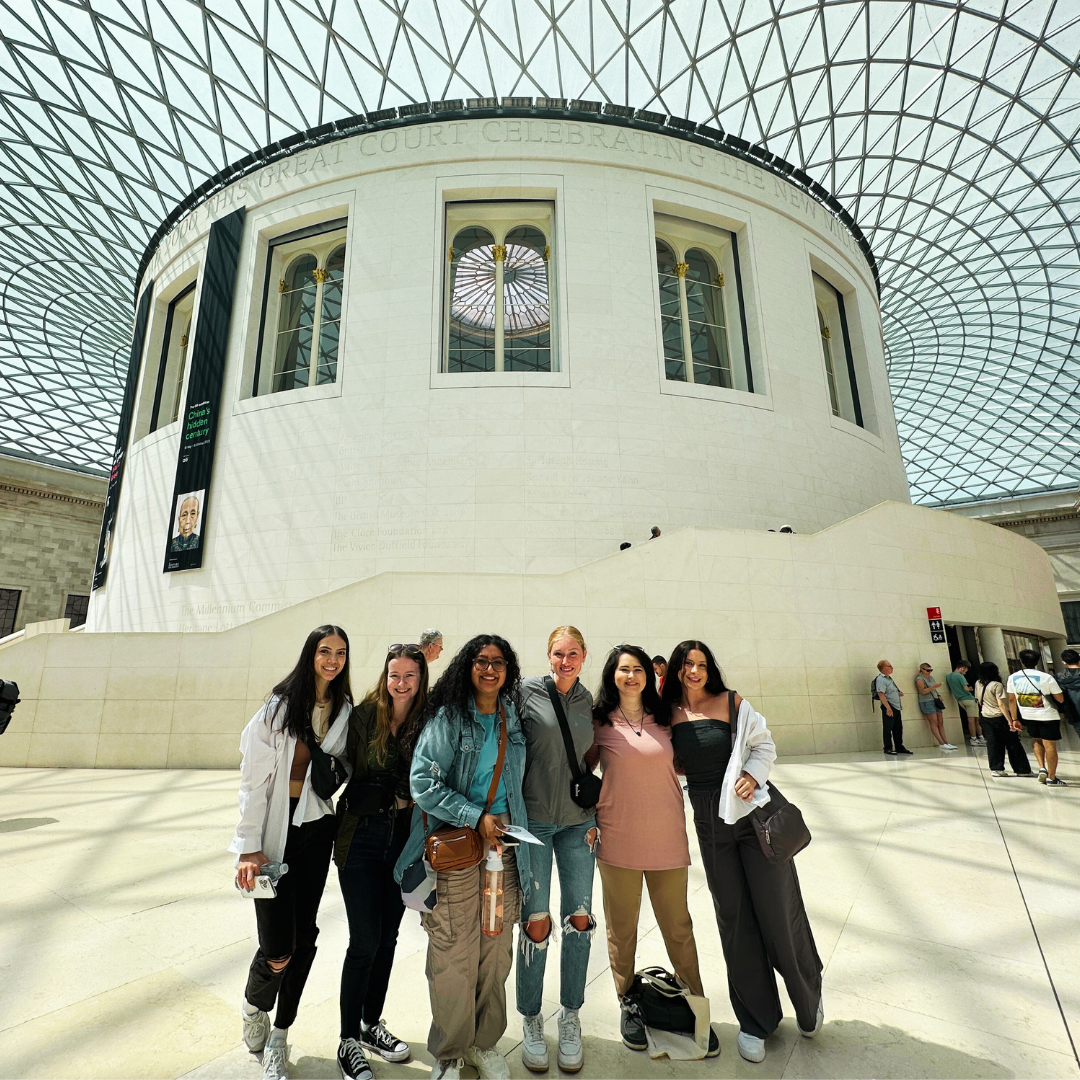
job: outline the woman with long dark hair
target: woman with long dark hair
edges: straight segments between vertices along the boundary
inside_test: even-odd
[[[571,797],[571,783],[583,770],[583,758],[593,744],[592,696],[579,679],[587,654],[584,638],[576,626],[558,626],[549,634],[547,656],[551,674],[526,678],[522,684],[523,709],[521,715],[527,748],[523,790],[530,832],[543,842],[530,853],[532,889],[523,909],[516,972],[517,1007],[523,1022],[522,1062],[532,1071],[543,1072],[550,1066],[541,1005],[547,954],[553,931],[550,896],[553,859],[558,869],[562,933],[560,971],[561,1012],[558,1018],[558,1067],[565,1072],[578,1072],[585,1062],[578,1013],[583,1003],[593,930],[592,901],[597,830],[594,807],[583,807]],[[578,769],[572,773],[562,726],[564,721]]]
[[[1019,737],[1022,726],[1019,720],[1012,720],[1009,712],[1007,692],[997,665],[988,661],[979,666],[974,691],[982,727],[986,738],[988,766],[994,777],[1006,777],[1005,764],[1006,751],[1015,775],[1029,777],[1034,776],[1028,757]]]
[[[228,850],[237,853],[237,884],[250,891],[264,865],[286,863],[289,869],[276,884],[276,896],[254,899],[259,945],[250,967],[242,1010],[244,1042],[253,1053],[263,1052],[263,1080],[279,1080],[287,1076],[287,1037],[316,951],[317,915],[329,867],[336,826],[331,798],[321,798],[312,787],[312,759],[326,754],[343,759],[351,703],[348,636],[338,625],[319,626],[308,635],[294,670],[274,687],[265,705],[252,717],[241,736],[240,822]],[[277,1005],[273,1030],[268,1015]]]
[[[410,837],[394,871],[399,883],[406,868],[423,858],[427,836],[444,825],[475,828],[488,850],[500,852],[503,864],[503,932],[494,937],[481,933],[483,864],[437,874],[435,908],[420,915],[428,936],[427,971],[432,1019],[427,1046],[434,1059],[432,1077],[456,1080],[464,1062],[476,1067],[481,1078],[509,1078],[508,1064],[495,1047],[507,1028],[505,983],[513,962],[513,924],[519,920],[521,897],[529,891],[529,862],[526,847],[510,848],[501,841],[504,824],[528,826],[522,791],[526,745],[520,726],[519,662],[508,641],[494,634],[481,634],[466,643],[431,690],[422,723],[411,728],[404,745],[411,754],[410,790],[420,812],[414,809]]]
[[[396,644],[388,650],[379,679],[360,704],[351,711],[345,753],[353,774],[338,807],[338,827],[334,856],[349,924],[349,945],[343,964],[340,999],[341,1028],[337,1060],[344,1080],[371,1080],[373,1074],[365,1055],[365,1049],[391,1062],[405,1062],[410,1056],[409,1044],[390,1033],[381,1017],[390,977],[404,904],[392,871],[409,835],[412,802],[408,783],[409,761],[401,746],[422,715],[427,695],[427,662],[419,645]]]
[[[671,713],[671,736],[676,756],[687,782],[706,877],[713,899],[727,970],[731,1004],[740,1024],[737,1047],[742,1058],[755,1063],[765,1059],[765,1041],[783,1018],[773,967],[781,973],[795,1009],[800,1032],[808,1038],[816,1035],[823,1021],[820,960],[806,913],[793,861],[771,863],[765,858],[749,815],[756,806],[769,803],[767,782],[776,754],[764,718],[737,694],[727,688],[713,654],[703,642],[689,639],[677,645],[669,660],[663,698]],[[736,717],[736,730],[732,732],[731,717]]]
[[[594,746],[585,757],[590,768],[599,762],[603,769],[603,785],[596,815],[599,833],[598,858],[607,930],[609,960],[621,1006],[621,1035],[624,1045],[635,1050],[647,1049],[645,1026],[637,1005],[628,995],[634,978],[638,923],[643,881],[648,887],[650,900],[675,972],[694,995],[703,996],[697,949],[687,899],[689,852],[682,788],[674,764],[668,709],[657,693],[651,659],[639,645],[617,645],[606,658],[593,708]],[[711,1030],[707,1057],[721,1052],[715,1032]]]

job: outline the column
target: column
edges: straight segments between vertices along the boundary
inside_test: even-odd
[[[504,368],[504,265],[507,249],[505,245],[499,244],[493,246],[493,252],[495,267],[495,312],[494,316],[495,326],[495,352],[494,363],[496,372],[502,372]]]
[[[984,660],[995,663],[998,667],[1003,679],[1007,679],[1009,672],[1008,659],[1006,654],[1002,630],[998,627],[978,627],[980,647]]]
[[[685,368],[685,381],[690,384],[695,382],[693,357],[686,288],[686,276],[688,269],[688,262],[677,262],[676,267],[680,299],[680,305],[683,348]]]

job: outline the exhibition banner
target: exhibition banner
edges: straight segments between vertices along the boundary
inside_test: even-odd
[[[149,280],[140,297],[137,309],[124,394],[119,420],[116,443],[112,462],[91,590],[97,590],[106,583],[112,545],[132,417],[153,288],[153,281]]]
[[[181,571],[201,567],[208,519],[208,501],[235,286],[245,211],[243,207],[211,225],[198,305],[185,403],[181,416],[181,433],[163,572]]]

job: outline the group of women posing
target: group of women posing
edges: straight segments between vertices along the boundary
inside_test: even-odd
[[[633,1050],[647,1050],[646,1025],[631,995],[643,881],[675,972],[693,995],[704,995],[687,896],[689,853],[683,797],[685,779],[725,955],[731,1004],[739,1022],[738,1051],[748,1061],[760,1061],[782,1015],[774,969],[784,978],[801,1034],[811,1038],[822,1026],[821,967],[792,862],[767,862],[748,816],[769,801],[768,777],[776,752],[763,717],[726,686],[712,652],[701,641],[683,641],[671,654],[662,693],[657,692],[650,657],[635,644],[614,647],[605,661],[595,700],[579,679],[588,650],[574,626],[556,627],[548,641],[549,675],[521,679],[516,652],[499,635],[477,635],[460,650],[430,690],[425,656],[417,645],[392,645],[377,683],[358,706],[351,705],[348,637],[339,626],[313,630],[292,673],[279,684],[242,734],[241,821],[230,849],[238,854],[237,884],[249,890],[265,864],[287,863],[273,896],[255,899],[259,946],[249,971],[242,1011],[245,1044],[262,1055],[265,1080],[287,1077],[287,1037],[315,952],[316,916],[332,856],[337,866],[351,934],[342,972],[338,1061],[344,1080],[369,1080],[368,1053],[396,1062],[409,1059],[410,1046],[389,1031],[382,1016],[403,908],[401,877],[423,859],[427,837],[438,828],[468,826],[502,856],[504,933],[482,934],[483,864],[434,874],[434,906],[422,911],[432,1020],[428,1037],[433,1077],[454,1078],[467,1063],[483,1077],[509,1077],[507,1062],[495,1047],[507,1027],[505,984],[513,961],[512,924],[518,921],[516,995],[523,1026],[522,1060],[535,1073],[550,1068],[541,1007],[546,958],[558,925],[561,950],[557,1064],[563,1071],[578,1071],[584,1060],[578,1011],[583,1003],[594,918],[592,912],[594,866],[599,861],[611,969],[621,1004],[621,1041]],[[600,797],[593,807],[580,780],[600,765]],[[524,825],[541,844],[513,844],[503,829]],[[560,913],[549,910],[553,861],[559,876]],[[335,812],[329,788],[348,775]],[[714,1030],[705,1056],[721,1052]]]

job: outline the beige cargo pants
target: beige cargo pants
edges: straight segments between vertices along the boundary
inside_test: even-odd
[[[493,1049],[506,1030],[507,1020],[505,984],[512,966],[514,924],[520,920],[520,889],[514,852],[504,847],[504,931],[498,938],[481,934],[482,863],[476,867],[437,875],[435,910],[422,914],[422,923],[429,939],[426,968],[432,1017],[427,1046],[435,1060],[462,1058],[467,1048]]]

